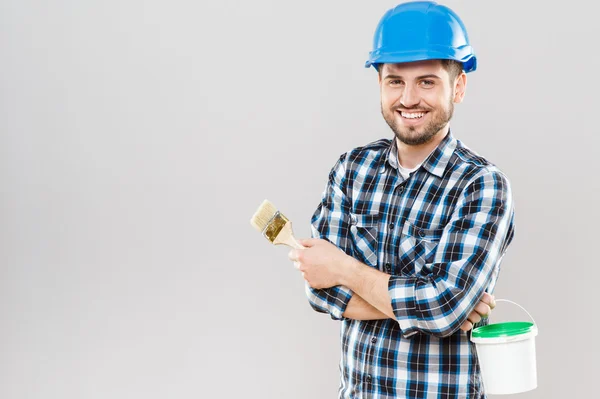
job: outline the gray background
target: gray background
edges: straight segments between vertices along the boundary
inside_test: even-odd
[[[0,399],[45,398],[334,398],[338,387],[339,324],[311,310],[305,298],[302,279],[287,258],[287,247],[273,247],[249,225],[249,219],[265,197],[293,221],[298,237],[309,236],[309,218],[318,203],[331,166],[343,151],[392,134],[380,115],[376,72],[363,68],[377,21],[394,1],[261,1],[243,2],[62,0],[58,1],[1,0],[0,15]],[[598,199],[597,126],[599,52],[596,48],[600,30],[589,1],[446,1],[464,19],[479,59],[479,69],[470,75],[465,103],[457,107],[452,125],[456,137],[500,166],[511,177],[516,203],[517,230],[495,293],[524,305],[536,319],[540,332],[537,339],[539,387],[522,398],[581,397],[596,391],[598,344],[592,324],[596,309]],[[499,304],[492,320],[527,319],[519,309]]]

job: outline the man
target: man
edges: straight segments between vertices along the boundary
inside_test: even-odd
[[[484,398],[475,349],[468,333],[477,322],[483,322],[494,306],[492,291],[496,281],[501,260],[513,237],[513,199],[508,179],[497,167],[472,151],[454,137],[449,126],[454,106],[464,99],[468,73],[476,69],[476,60],[463,23],[452,10],[432,2],[412,2],[402,4],[388,11],[381,20],[376,31],[373,50],[366,65],[377,68],[383,117],[394,133],[394,139],[381,139],[343,154],[332,169],[322,200],[311,220],[313,238],[299,241],[307,248],[290,251],[289,257],[300,270],[307,283],[307,294],[314,309],[342,322],[339,398]]]

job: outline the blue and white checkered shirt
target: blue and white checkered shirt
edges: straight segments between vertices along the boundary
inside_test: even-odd
[[[491,292],[498,276],[501,260],[513,237],[513,201],[509,180],[498,168],[466,147],[449,132],[440,144],[407,180],[398,173],[398,159],[395,139],[382,139],[343,154],[332,169],[322,199],[311,220],[312,236],[330,241],[348,254],[369,266],[391,275],[388,292],[396,319],[363,321],[344,318],[343,313],[353,293],[344,286],[321,289],[306,288],[311,306],[317,311],[330,314],[333,319],[341,321],[341,349],[339,398],[483,398],[484,394],[475,349],[469,338],[460,328],[485,291]]]

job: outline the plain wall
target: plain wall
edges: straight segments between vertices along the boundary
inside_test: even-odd
[[[263,199],[269,199],[290,219],[299,238],[310,235],[309,220],[319,201],[331,167],[343,151],[392,134],[381,117],[376,72],[364,68],[376,23],[393,1],[197,1],[1,0],[0,5],[0,389],[1,399],[192,398],[335,398],[338,385],[339,323],[313,311],[304,296],[303,281],[287,257],[288,248],[271,246],[248,222]],[[540,330],[537,340],[539,389],[519,396],[525,398],[587,397],[596,390],[598,344],[593,327],[598,270],[598,116],[599,24],[587,1],[513,1],[446,1],[464,20],[480,63],[477,71],[468,75],[467,93],[451,124],[455,136],[503,169],[511,179],[516,203],[516,235],[503,264],[495,296],[519,302],[532,314]],[[528,319],[520,310],[500,303],[491,320]]]

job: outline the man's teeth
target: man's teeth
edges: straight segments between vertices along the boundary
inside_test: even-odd
[[[426,114],[424,112],[416,113],[411,113],[401,112],[401,114],[403,117],[411,119],[420,118]]]

